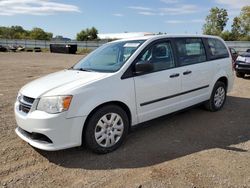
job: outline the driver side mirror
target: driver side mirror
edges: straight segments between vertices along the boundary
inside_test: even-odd
[[[154,68],[152,63],[150,63],[147,61],[138,61],[135,65],[135,71],[136,75],[141,75],[147,73],[152,72]]]

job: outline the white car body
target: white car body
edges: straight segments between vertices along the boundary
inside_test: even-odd
[[[37,99],[47,96],[68,95],[73,95],[69,110],[56,114],[52,114],[42,111],[36,110],[33,102],[32,109],[27,114],[19,109],[20,102],[18,99],[15,104],[15,115],[18,127],[16,129],[17,135],[34,147],[45,150],[58,150],[82,145],[82,134],[85,121],[92,111],[101,105],[108,103],[115,103],[121,105],[130,111],[130,125],[132,126],[188,107],[205,101],[209,99],[215,83],[221,78],[227,78],[227,91],[231,90],[233,83],[233,74],[230,55],[226,58],[211,60],[201,63],[185,66],[175,67],[175,68],[143,75],[122,79],[122,77],[131,64],[144,48],[154,41],[166,38],[177,38],[181,36],[149,36],[137,39],[142,39],[146,40],[135,52],[117,72],[110,73],[92,72],[87,72],[72,70],[63,70],[38,79],[24,86],[19,93],[30,98]],[[51,139],[52,143],[41,140],[32,139],[28,133],[39,133]],[[182,37],[198,37],[215,38],[221,41],[225,45],[224,41],[219,38],[201,35],[186,35]],[[178,72],[180,76],[174,79],[169,78],[169,76]],[[189,70],[193,72],[188,75],[183,75],[182,73]],[[136,39],[127,39],[131,41]]]

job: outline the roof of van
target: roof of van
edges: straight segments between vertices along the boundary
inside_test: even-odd
[[[169,38],[173,38],[188,37],[194,37],[209,38],[216,38],[221,39],[220,37],[216,36],[209,35],[205,35],[189,34],[183,34],[173,35],[168,34],[164,35],[149,35],[141,37],[134,37],[126,39],[115,40],[118,41],[124,41],[139,40],[145,40],[154,39]]]

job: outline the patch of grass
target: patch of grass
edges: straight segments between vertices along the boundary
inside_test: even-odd
[[[77,50],[76,54],[83,55],[84,55],[88,54],[94,50],[87,48],[86,48],[81,48]]]
[[[50,52],[50,49],[48,48],[41,48],[42,52],[47,52],[45,53]]]

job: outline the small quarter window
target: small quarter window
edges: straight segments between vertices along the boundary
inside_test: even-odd
[[[180,39],[176,39],[176,44],[178,53],[178,57],[180,65],[184,66],[185,65],[193,64],[202,62],[206,61],[206,57],[205,50],[203,43],[201,39],[191,38],[178,38]]]
[[[228,51],[226,47],[219,39],[209,38],[207,40],[209,48],[211,58],[214,59],[220,58],[224,58],[229,57]]]
[[[237,54],[236,50],[233,48],[231,48],[231,53],[233,54]]]

